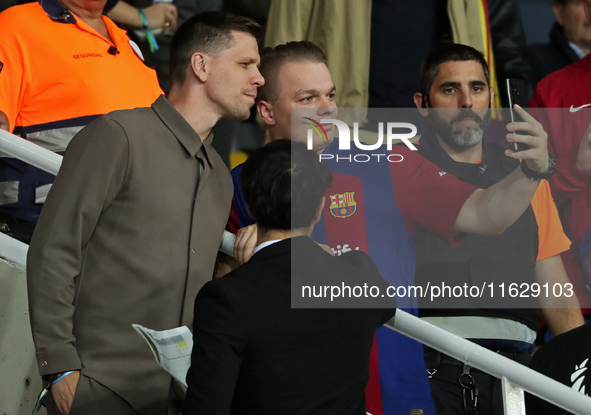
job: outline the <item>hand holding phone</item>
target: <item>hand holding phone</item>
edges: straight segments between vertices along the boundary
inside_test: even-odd
[[[524,108],[527,107],[525,85],[524,81],[520,79],[507,79],[506,84],[511,120],[511,122],[522,122],[524,121],[521,116],[514,111],[514,103]],[[512,148],[515,151],[523,151],[529,149],[528,145],[521,143],[513,143]],[[527,133],[520,131],[515,131],[516,134],[526,135]]]

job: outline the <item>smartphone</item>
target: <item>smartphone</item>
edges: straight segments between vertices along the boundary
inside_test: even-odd
[[[522,122],[523,120],[521,116],[515,112],[513,105],[517,104],[523,108],[526,108],[527,104],[526,98],[525,84],[523,80],[519,79],[506,79],[506,85],[511,121],[512,122]],[[512,147],[514,151],[521,151],[529,149],[528,145],[521,143],[513,143]],[[517,131],[514,133],[518,134],[527,135],[527,133],[523,131]]]

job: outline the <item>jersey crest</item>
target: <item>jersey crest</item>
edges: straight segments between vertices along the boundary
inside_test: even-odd
[[[357,208],[357,204],[354,198],[355,192],[344,192],[346,193],[330,195],[330,206],[329,208],[331,213],[334,217],[343,219],[352,216],[356,212]]]

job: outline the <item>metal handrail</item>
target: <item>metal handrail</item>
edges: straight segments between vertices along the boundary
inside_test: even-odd
[[[574,413],[582,415],[591,415],[591,398],[584,395],[564,385],[526,367],[467,340],[463,339],[403,311],[398,309],[394,318],[384,325],[441,352],[499,378],[505,378],[532,394]],[[1,151],[41,169],[56,175],[62,162],[62,157],[46,149],[0,129],[0,145]],[[27,245],[0,232],[0,256],[13,262],[24,269],[26,264]]]
[[[2,153],[24,161],[29,164],[55,175],[57,175],[62,162],[63,157],[53,152],[1,129],[0,130],[0,148]],[[0,256],[22,269],[26,269],[26,257],[29,246],[0,232]]]
[[[63,157],[53,152],[31,142],[14,135],[6,131],[0,129],[0,148],[2,152],[16,158],[24,161],[31,165],[55,175],[58,173]]]
[[[64,157],[24,139],[0,129],[0,148],[2,152],[13,157],[24,161],[34,166],[52,174],[57,175]],[[223,236],[219,250],[228,256],[233,256],[233,250],[235,239],[235,235],[225,230]]]
[[[14,264],[20,268],[24,270],[26,269],[26,258],[28,250],[28,245],[1,232],[0,233],[0,257]]]
[[[422,320],[410,314],[398,309],[394,318],[385,324],[385,326],[465,363],[477,368],[498,378],[506,378],[526,391],[571,412],[581,415],[591,415],[591,398],[531,369],[472,342],[457,336]]]

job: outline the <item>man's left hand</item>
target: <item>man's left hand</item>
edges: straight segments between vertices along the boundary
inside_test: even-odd
[[[509,123],[506,128],[513,133],[507,134],[506,138],[509,143],[522,143],[528,145],[529,149],[521,151],[506,150],[505,154],[509,157],[516,159],[521,159],[525,161],[530,170],[543,173],[547,171],[548,164],[547,134],[544,130],[542,125],[518,105],[514,105],[514,109],[522,118],[523,122],[517,122]],[[515,134],[516,131],[522,131],[529,134]]]
[[[234,246],[234,259],[241,265],[247,262],[252,256],[256,247],[257,243],[257,225],[253,224],[240,229],[238,231],[236,235],[236,240]]]

